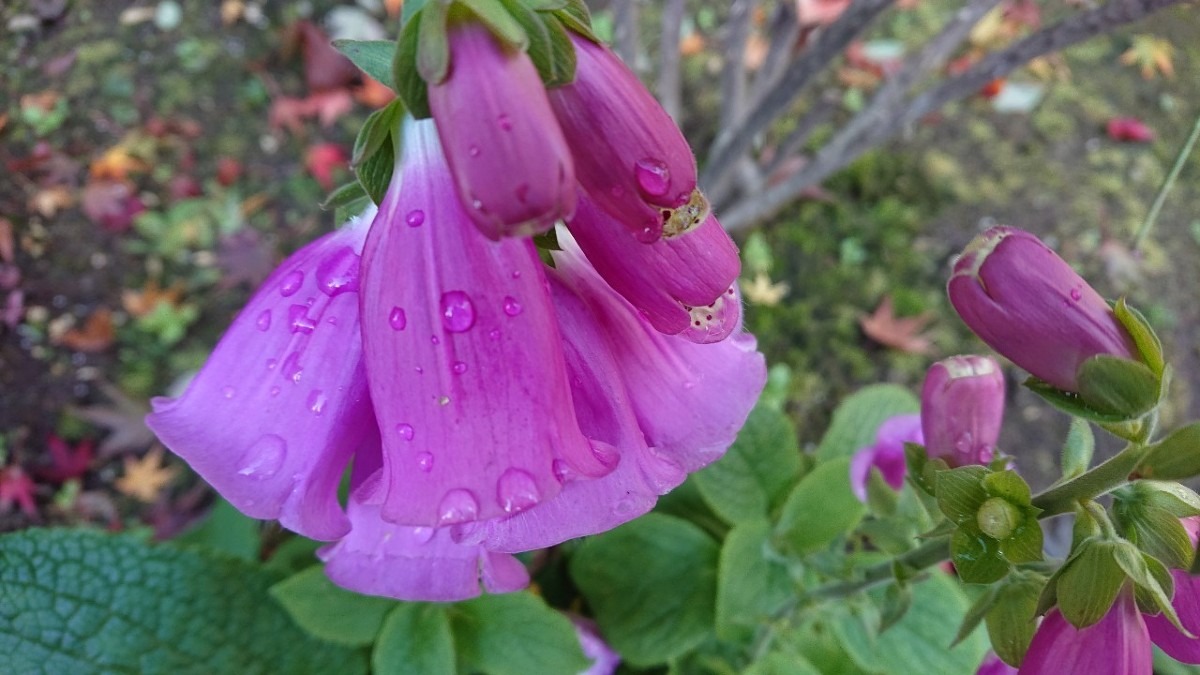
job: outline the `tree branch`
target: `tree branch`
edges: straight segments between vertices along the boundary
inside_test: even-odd
[[[657,90],[659,100],[665,110],[676,122],[680,123],[681,104],[680,39],[681,26],[685,10],[685,0],[665,0],[663,8],[660,45],[660,62],[658,75]]]
[[[631,69],[637,70],[640,45],[638,0],[614,0],[613,5],[614,19],[614,32],[613,47],[616,52]]]

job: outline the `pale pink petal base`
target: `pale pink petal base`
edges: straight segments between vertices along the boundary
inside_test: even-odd
[[[1191,664],[1200,664],[1200,638],[1189,638],[1182,633],[1164,616],[1160,614],[1155,616],[1145,616],[1145,621],[1152,641],[1171,657],[1181,662]],[[1192,576],[1181,570],[1173,570],[1172,575],[1175,585],[1175,591],[1172,603],[1183,626],[1192,634],[1200,636],[1200,577]]]

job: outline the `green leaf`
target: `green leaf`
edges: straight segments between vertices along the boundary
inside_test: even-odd
[[[417,66],[418,51],[420,44],[420,20],[411,20],[405,22],[395,47],[392,70],[394,78],[388,82],[394,82],[393,88],[404,103],[409,113],[417,120],[431,118],[428,100],[427,84],[418,71]]]
[[[786,497],[788,490],[799,476],[801,465],[800,452],[795,432],[786,416],[782,412],[758,406],[752,412],[731,448],[720,460],[695,475],[696,484],[709,506],[722,518],[732,524],[763,518]]]
[[[1043,559],[1044,535],[1036,517],[1037,510],[1031,507],[1025,510],[1023,522],[1015,528],[1009,537],[999,542],[1000,552],[1004,559],[1013,564],[1018,564],[1039,561]]]
[[[892,416],[919,412],[919,402],[913,394],[903,387],[889,384],[867,386],[846,398],[835,411],[829,428],[822,439],[815,453],[819,461],[849,456],[858,450],[874,443],[879,425]]]
[[[1117,500],[1114,507],[1114,515],[1124,535],[1142,550],[1173,568],[1186,569],[1191,566],[1194,554],[1194,548],[1185,528],[1177,517],[1163,509],[1124,500]]]
[[[356,181],[342,185],[332,191],[326,199],[321,205],[322,209],[334,208],[335,209],[347,207],[361,201],[364,202],[369,199],[364,187],[356,179]]]
[[[1000,553],[999,544],[996,540],[969,526],[961,526],[951,538],[952,561],[962,580],[969,583],[992,583],[1004,577],[1010,571],[1010,566]]]
[[[457,671],[453,638],[445,606],[425,603],[394,603],[394,609],[387,615],[372,651],[371,660],[373,672],[390,675],[454,675]]]
[[[886,586],[881,603],[879,633],[882,634],[897,624],[905,615],[911,607],[913,595],[911,585],[892,582]]]
[[[980,466],[965,466],[950,470],[939,472],[936,478],[936,493],[939,509],[955,524],[974,523],[979,509],[989,496],[982,483],[988,471]]]
[[[1093,457],[1095,443],[1093,434],[1089,424],[1086,420],[1072,417],[1070,429],[1062,450],[1061,461],[1064,480],[1072,478],[1086,472],[1090,465]]]
[[[494,675],[527,675],[531,673],[577,673],[586,670],[590,663],[584,656],[572,624],[564,614],[547,606],[542,599],[528,592],[488,595],[454,605],[449,612],[454,641],[464,671],[478,671]]]
[[[396,43],[389,40],[371,40],[365,41],[342,39],[333,41],[332,45],[355,64],[360,69],[372,78],[389,87],[393,86],[394,77],[393,72],[393,65],[396,48]]]
[[[570,30],[581,35],[594,42],[599,43],[600,41],[593,31],[590,14],[587,6],[583,0],[568,0],[563,9],[556,11],[555,16]]]
[[[1065,565],[1058,576],[1056,592],[1058,606],[1064,618],[1074,626],[1081,629],[1095,624],[1109,611],[1127,577],[1114,556],[1119,545],[1113,542],[1090,540],[1082,545],[1078,554]]]
[[[1144,362],[1154,374],[1161,378],[1163,377],[1166,367],[1162,343],[1144,316],[1137,310],[1126,303],[1125,298],[1120,298],[1113,307],[1114,314],[1118,321],[1123,325],[1130,335]]]
[[[609,532],[588,539],[573,556],[569,565],[571,575],[594,611],[597,622],[609,643],[632,665],[643,667],[664,663],[690,650],[711,634],[713,629],[719,551],[716,543],[694,524],[663,514],[651,513]],[[631,568],[631,561],[636,561],[636,570]]]
[[[0,537],[0,649],[7,672],[87,673],[114,672],[163,673],[364,673],[367,665],[359,652],[312,638],[298,628],[267,592],[278,576],[246,562],[197,550],[151,545],[128,536],[110,536],[90,531],[33,529]]]
[[[218,498],[208,515],[200,525],[172,542],[176,544],[193,545],[216,551],[220,551],[244,560],[253,561],[258,559],[261,544],[260,537],[260,522],[244,515],[225,500]]]
[[[1014,577],[998,589],[995,603],[986,615],[986,623],[992,648],[1000,658],[1010,665],[1018,664],[1023,660],[1037,627],[1037,605],[1045,580],[1041,577],[1030,575]]]
[[[1106,355],[1097,355],[1085,361],[1080,367],[1078,373],[1079,395],[1088,405],[1103,412],[1119,415],[1126,419],[1134,419],[1150,411],[1158,404],[1161,386],[1161,378],[1153,373],[1145,364],[1118,357]]]
[[[795,654],[788,654],[777,652],[770,652],[750,665],[742,671],[742,675],[828,675],[828,671],[820,670],[802,656]]]
[[[402,102],[397,99],[369,115],[357,135],[351,157],[351,165],[357,167],[387,142],[393,133],[399,133],[399,127],[403,112]]]
[[[866,506],[852,493],[849,476],[850,457],[845,457],[821,463],[797,484],[783,506],[775,535],[783,548],[797,556],[821,549],[839,537],[849,533],[866,514]]]
[[[1138,466],[1137,473],[1143,477],[1164,480],[1183,480],[1200,474],[1200,421],[1175,430],[1162,440],[1149,447],[1145,458]]]
[[[381,203],[392,178],[395,165],[395,151],[393,143],[385,143],[361,165],[356,168],[356,175],[370,199],[377,204]]]
[[[373,642],[388,612],[397,603],[387,599],[355,593],[334,585],[325,574],[321,565],[314,565],[271,587],[270,593],[290,614],[297,624],[318,638],[351,646],[363,646]]]
[[[1124,422],[1128,420],[1126,415],[1098,409],[1083,400],[1080,395],[1073,392],[1065,392],[1035,377],[1030,377],[1024,382],[1024,386],[1053,406],[1070,415],[1101,424],[1112,424]]]
[[[764,519],[737,524],[726,536],[720,553],[715,611],[717,635],[723,640],[736,641],[746,639],[793,596],[793,587],[787,569],[770,549],[769,541],[771,525]]]
[[[500,0],[457,0],[458,3],[470,9],[477,19],[487,27],[497,39],[511,47],[524,51],[528,48],[529,44],[528,38],[520,23],[511,15]]]
[[[402,26],[408,24],[418,12],[426,6],[430,0],[407,0],[402,4],[401,21]]]
[[[449,4],[436,1],[419,14],[420,39],[418,44],[416,58],[416,70],[427,85],[439,84],[445,80],[450,68],[451,58],[447,28]]]

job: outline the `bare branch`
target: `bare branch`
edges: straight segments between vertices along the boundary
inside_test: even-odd
[[[663,7],[661,36],[659,45],[660,55],[657,89],[658,98],[666,112],[679,124],[681,108],[680,35],[686,0],[666,0]]]
[[[870,125],[853,120],[802,169],[786,181],[759,194],[747,196],[722,213],[722,223],[730,230],[740,229],[768,217],[793,200],[805,189],[820,182],[870,149],[877,146],[905,127],[947,104],[975,93],[990,81],[1004,76],[1031,60],[1141,19],[1150,14],[1185,0],[1112,0],[1102,7],[1078,13],[983,59],[968,70],[912,98],[902,109],[891,111],[878,124]]]
[[[639,0],[614,0],[613,4],[614,20],[614,33],[613,48],[631,69],[638,69],[638,59],[640,51],[639,18]]]
[[[775,10],[769,22],[769,38],[767,55],[753,82],[751,89],[750,100],[759,100],[765,91],[776,82],[783,72],[789,57],[796,45],[801,33],[795,9],[795,4],[791,2],[781,2],[776,5]]]
[[[745,105],[746,77],[744,62],[745,50],[750,31],[751,16],[755,0],[733,0],[730,6],[729,15],[725,23],[724,57],[725,59],[722,74],[720,110],[718,121],[718,128],[725,128],[734,125],[740,117]]]

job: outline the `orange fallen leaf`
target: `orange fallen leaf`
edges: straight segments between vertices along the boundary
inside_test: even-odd
[[[13,234],[13,227],[11,221],[4,217],[0,217],[0,262],[12,263],[15,259],[15,242]]]
[[[124,461],[124,475],[115,481],[115,487],[121,493],[147,503],[152,503],[158,500],[160,494],[177,475],[178,469],[174,467],[167,467],[162,464],[163,452],[162,447],[154,447],[141,459],[126,457]]]
[[[92,177],[99,179],[109,179],[117,181],[124,181],[130,173],[143,173],[149,170],[150,166],[142,160],[133,156],[125,146],[120,144],[105,151],[103,155],[92,163],[89,170]]]
[[[30,197],[27,207],[46,218],[53,218],[59,210],[72,206],[75,202],[74,194],[63,186],[54,186],[39,190]]]
[[[758,33],[753,33],[748,38],[743,56],[743,64],[746,69],[752,71],[758,70],[764,64],[769,48],[769,42]]]
[[[99,308],[89,316],[81,328],[73,328],[65,332],[58,341],[61,345],[73,350],[92,353],[104,351],[112,345],[115,339],[115,330],[111,311],[105,308]]]
[[[1173,58],[1176,50],[1169,39],[1156,37],[1151,35],[1134,35],[1131,47],[1121,55],[1120,60],[1122,64],[1135,66],[1139,67],[1142,77],[1147,80],[1154,79],[1155,75],[1160,72],[1165,78],[1170,79],[1174,77]]]
[[[772,282],[767,274],[760,272],[751,280],[743,279],[739,281],[744,297],[753,304],[768,306],[776,306],[790,292],[790,285],[785,282]]]
[[[362,85],[354,90],[354,98],[361,104],[370,108],[380,108],[388,104],[396,97],[391,88],[368,76],[364,75]]]
[[[932,314],[926,312],[914,317],[897,317],[894,312],[893,302],[891,296],[885,296],[873,313],[860,318],[860,325],[867,337],[884,346],[914,354],[926,354],[932,346],[929,338],[921,332],[933,318]]]
[[[59,100],[59,94],[51,89],[46,91],[25,95],[21,97],[20,106],[23,110],[38,110],[45,114],[53,111]]]
[[[150,280],[140,290],[130,289],[123,290],[121,295],[122,307],[131,315],[135,317],[142,317],[153,313],[158,306],[164,303],[173,307],[178,305],[181,299],[183,289],[181,284],[177,283],[166,289],[161,289],[157,280]]]
[[[403,0],[384,0],[384,7],[389,17],[396,17],[400,16],[403,4]]]

